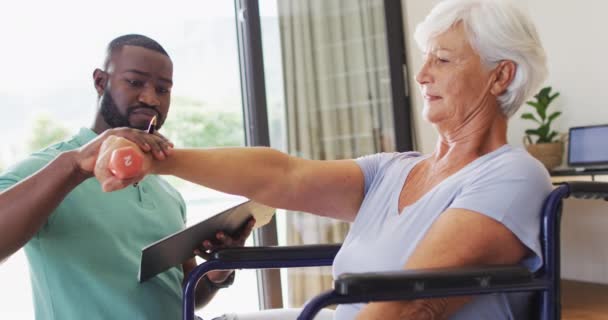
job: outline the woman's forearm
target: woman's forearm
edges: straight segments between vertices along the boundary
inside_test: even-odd
[[[396,320],[400,319],[417,320],[446,320],[466,303],[470,301],[471,297],[453,297],[449,298],[423,299],[410,301],[392,302],[383,302],[371,303],[364,307],[362,311],[357,316],[356,320]]]
[[[191,149],[175,149],[168,159],[155,162],[153,169],[154,173],[166,175],[173,175],[198,184],[227,193],[240,195],[272,205],[280,192],[285,190],[284,186],[289,184],[288,177],[290,162],[290,156],[274,149],[263,147],[247,147],[241,148]]]

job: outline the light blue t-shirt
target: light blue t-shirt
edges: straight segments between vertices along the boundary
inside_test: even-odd
[[[148,176],[135,187],[128,187],[119,191],[108,193],[102,192],[99,182],[94,178],[88,179],[71,191],[49,217],[44,225],[26,245],[25,250],[29,263],[36,317],[39,320],[93,319],[167,320],[180,318],[181,310],[183,273],[181,267],[175,267],[143,283],[137,281],[142,248],[183,228],[185,224],[185,204],[178,192],[158,176]],[[37,152],[0,175],[0,190],[7,189],[40,169],[62,152],[80,147],[96,137],[95,133],[89,129],[82,129],[73,138]]]
[[[506,145],[477,159],[443,181],[413,204],[404,208],[401,215],[398,211],[398,198],[410,170],[419,162],[428,157],[415,153],[388,153],[371,155],[357,159],[365,178],[365,196],[356,218],[333,264],[334,278],[344,273],[353,273],[402,270],[409,258],[432,224],[448,208],[460,208],[478,212],[499,221],[510,230],[534,253],[521,263],[534,272],[542,265],[542,256],[539,238],[540,228],[540,215],[543,202],[552,189],[550,178],[545,168],[524,150]],[[454,320],[494,319],[501,320],[525,318],[530,294],[526,293],[477,296],[449,319]],[[364,304],[340,305],[336,311],[336,320],[352,320]]]

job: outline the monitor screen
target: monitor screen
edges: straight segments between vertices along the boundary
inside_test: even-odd
[[[608,125],[603,125],[601,126],[595,126],[571,128],[569,134],[569,144],[568,161],[569,165],[573,166],[577,165],[581,166],[593,164],[608,164]]]

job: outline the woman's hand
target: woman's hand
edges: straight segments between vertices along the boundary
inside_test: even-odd
[[[216,240],[204,240],[200,248],[194,251],[194,254],[208,260],[212,252],[225,248],[238,247],[243,247],[247,238],[248,238],[251,233],[256,222],[254,218],[251,218],[241,230],[235,234],[231,236],[222,231],[216,232]],[[221,283],[225,281],[232,271],[210,271],[207,275],[210,281],[217,283]]]
[[[433,299],[424,299],[405,301],[381,302],[375,302],[365,305],[357,315],[355,320],[387,320],[396,319],[419,320],[440,320],[447,319],[446,312],[445,313],[448,302],[446,298],[435,298]],[[462,300],[459,296],[457,299]]]

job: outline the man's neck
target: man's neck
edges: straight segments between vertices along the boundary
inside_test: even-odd
[[[107,130],[111,128],[105,121],[100,113],[97,113],[92,126],[91,128],[95,133],[100,134]]]

